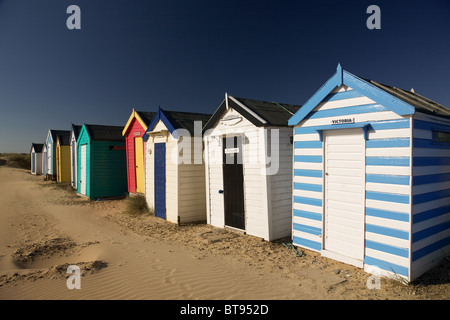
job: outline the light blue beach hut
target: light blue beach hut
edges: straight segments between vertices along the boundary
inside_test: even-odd
[[[438,263],[449,253],[450,243],[450,110],[443,106],[414,92],[404,90],[360,77],[343,70],[339,64],[336,72],[305,104],[288,122],[294,129],[293,203],[293,244],[318,252],[324,256],[363,268],[369,272],[377,272],[387,276],[398,276],[412,281]]]

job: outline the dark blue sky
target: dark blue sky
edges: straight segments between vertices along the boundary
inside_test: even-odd
[[[333,73],[338,63],[354,74],[408,90],[413,87],[415,91],[446,106],[450,106],[450,0],[390,1],[178,0],[70,0],[0,0],[0,152],[28,152],[32,142],[43,142],[49,128],[69,130],[71,123],[125,125],[133,107],[139,110],[152,111],[160,107],[170,110],[213,113],[224,97],[225,92],[235,96],[302,105]],[[377,4],[381,10],[381,30],[369,30],[366,26],[367,6]],[[81,30],[68,30],[66,9],[73,3],[81,8]]]

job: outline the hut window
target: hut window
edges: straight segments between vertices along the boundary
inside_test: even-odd
[[[432,131],[432,140],[433,142],[444,143],[450,143],[450,132],[436,131]]]
[[[289,144],[292,145],[293,145],[293,135],[289,135]]]

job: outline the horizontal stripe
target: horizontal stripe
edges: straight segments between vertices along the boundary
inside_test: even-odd
[[[450,173],[445,173],[447,174],[434,174],[428,175],[414,176],[413,179],[413,185],[421,185],[425,184],[443,182],[450,181]]]
[[[297,162],[307,162],[318,163],[322,163],[322,156],[302,155],[296,155],[298,156],[294,156],[294,161]]]
[[[416,195],[423,194],[428,192],[432,192],[442,190],[449,189],[450,187],[450,180],[445,182],[432,183],[424,185],[420,185],[414,186],[413,190],[413,194]]]
[[[339,108],[326,110],[313,111],[308,114],[304,119],[313,119],[330,117],[337,116],[341,116],[358,114],[378,112],[390,110],[382,105],[378,104],[368,104],[366,105],[356,106]]]
[[[410,157],[366,157],[366,165],[372,165],[391,166],[409,166],[410,161]]]
[[[299,162],[295,161],[293,164],[294,171],[295,169],[306,170],[311,170],[322,171],[323,167],[323,165],[322,163],[310,162]]]
[[[400,129],[409,128],[409,119],[402,119],[400,120],[384,121],[380,121],[370,122],[369,129],[369,133],[371,129],[376,131],[381,130]],[[303,127],[298,127],[294,129],[294,134],[307,134],[316,133],[321,130],[325,130],[325,128],[329,128],[329,125],[325,125],[321,126]]]
[[[437,200],[443,198],[450,197],[450,189],[446,189],[444,190],[436,191],[422,194],[416,195],[413,196],[413,203],[414,205],[426,202]]]
[[[366,182],[365,187],[366,185],[366,191],[371,191],[387,193],[398,194],[406,195],[410,195],[411,191],[411,189],[409,185],[400,185],[381,183],[376,183]]]
[[[320,148],[310,149],[312,148],[296,148],[298,149],[294,149],[294,155],[321,155],[323,154],[323,150]]]
[[[431,219],[435,218],[448,213],[450,212],[450,205],[448,205],[441,207],[432,209],[419,213],[413,215],[412,219],[414,224]]]
[[[445,149],[439,149],[419,148],[413,148],[413,157],[447,157],[449,156],[449,152]]]
[[[382,218],[394,220],[398,221],[409,222],[409,214],[400,212],[385,210],[367,207],[366,207],[365,211],[366,215]]]
[[[403,119],[401,120],[385,121],[371,122],[371,127],[375,130],[381,130],[398,129],[410,128],[410,123],[409,119]]]
[[[320,141],[320,136],[318,132],[313,132],[315,133],[303,134],[298,134],[294,135],[294,141],[317,141],[315,142]]]
[[[322,142],[320,141],[295,141],[294,144],[294,148],[322,148]]]
[[[323,102],[341,100],[343,100],[351,98],[360,97],[364,97],[364,95],[363,95],[358,92],[354,90],[349,90],[351,91],[344,91],[335,93],[331,93],[326,96],[322,101]]]
[[[369,130],[368,133],[368,139],[370,140],[381,139],[402,138],[410,138],[411,136],[411,132],[409,128],[404,128],[400,129],[380,130],[372,131],[374,130]]]
[[[414,157],[413,160],[413,166],[449,166],[450,164],[450,157]]]
[[[413,146],[416,148],[422,148],[441,149],[450,149],[450,143],[443,143],[433,142],[432,140],[415,138],[413,140]]]
[[[319,242],[312,241],[310,240],[295,236],[293,236],[293,242],[294,244],[299,246],[309,248],[318,251],[320,251],[322,247],[322,244]]]
[[[366,174],[375,174],[396,175],[400,175],[407,176],[411,174],[411,170],[410,167],[396,166],[373,166],[367,165],[366,168]]]
[[[446,246],[450,244],[450,236],[446,238],[442,239],[432,244],[427,246],[412,253],[412,261],[413,261],[417,260],[429,254]]]
[[[296,183],[295,181],[294,185],[294,189],[311,191],[320,192],[322,192],[322,185],[313,184],[303,183]]]
[[[410,138],[391,138],[387,139],[378,139],[366,140],[366,147],[369,148],[380,148],[401,147],[409,147],[410,145]]]
[[[409,185],[410,180],[409,176],[392,175],[374,174],[366,174],[366,182],[381,183],[391,184],[404,185]]]
[[[429,228],[422,230],[417,232],[412,235],[412,242],[416,242],[443,231],[450,229],[450,221],[446,221],[446,222],[438,224]]]
[[[408,258],[409,254],[408,255],[408,250],[407,248],[403,248],[397,247],[391,245],[380,243],[373,241],[369,240],[365,240],[365,243],[366,247],[379,251],[391,254],[402,257]]]
[[[393,157],[410,157],[411,153],[411,149],[409,148],[367,148],[366,151],[366,156],[374,156]]]
[[[365,256],[364,261],[365,265],[375,266],[383,270],[389,271],[402,276],[408,277],[408,268],[403,266],[402,266],[382,260],[374,258],[369,256]]]
[[[366,232],[369,232],[383,235],[396,238],[407,240],[409,239],[409,232],[397,229],[385,227],[369,224],[365,223],[366,228]]]
[[[294,171],[294,175],[297,176],[315,177],[317,177],[321,178],[322,176],[322,170],[309,170],[295,169]]]
[[[414,120],[413,124],[415,129],[429,130],[429,131],[433,130],[442,131],[446,131],[448,132],[450,130],[448,125],[444,125],[432,122],[430,122],[419,120],[414,119]]]
[[[392,111],[380,111],[382,112],[366,113],[358,114],[346,115],[342,117],[343,118],[354,119],[354,123],[365,123],[379,121],[399,120],[403,118],[397,114]],[[318,126],[329,125],[333,122],[331,121],[341,117],[332,116],[330,117],[314,119],[304,120],[301,127],[314,127],[317,129]]]
[[[293,214],[294,216],[304,218],[318,221],[322,221],[322,214],[312,212],[303,210],[294,209],[293,212]]]
[[[322,205],[322,200],[320,199],[309,198],[307,197],[294,196],[294,201],[295,203],[306,204],[310,205],[317,206],[321,207]]]
[[[300,231],[305,233],[309,233],[315,235],[321,235],[322,233],[322,229],[320,228],[310,226],[306,225],[298,224],[299,223],[294,223],[293,225],[293,229],[297,231]]]
[[[383,201],[400,203],[407,204],[409,203],[409,197],[408,195],[404,195],[387,193],[371,191],[366,191],[366,198],[369,199]]]

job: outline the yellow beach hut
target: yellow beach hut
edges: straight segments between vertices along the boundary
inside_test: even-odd
[[[58,182],[69,182],[71,178],[71,173],[70,150],[70,145],[71,131],[62,131],[57,135],[56,142],[56,174]]]

